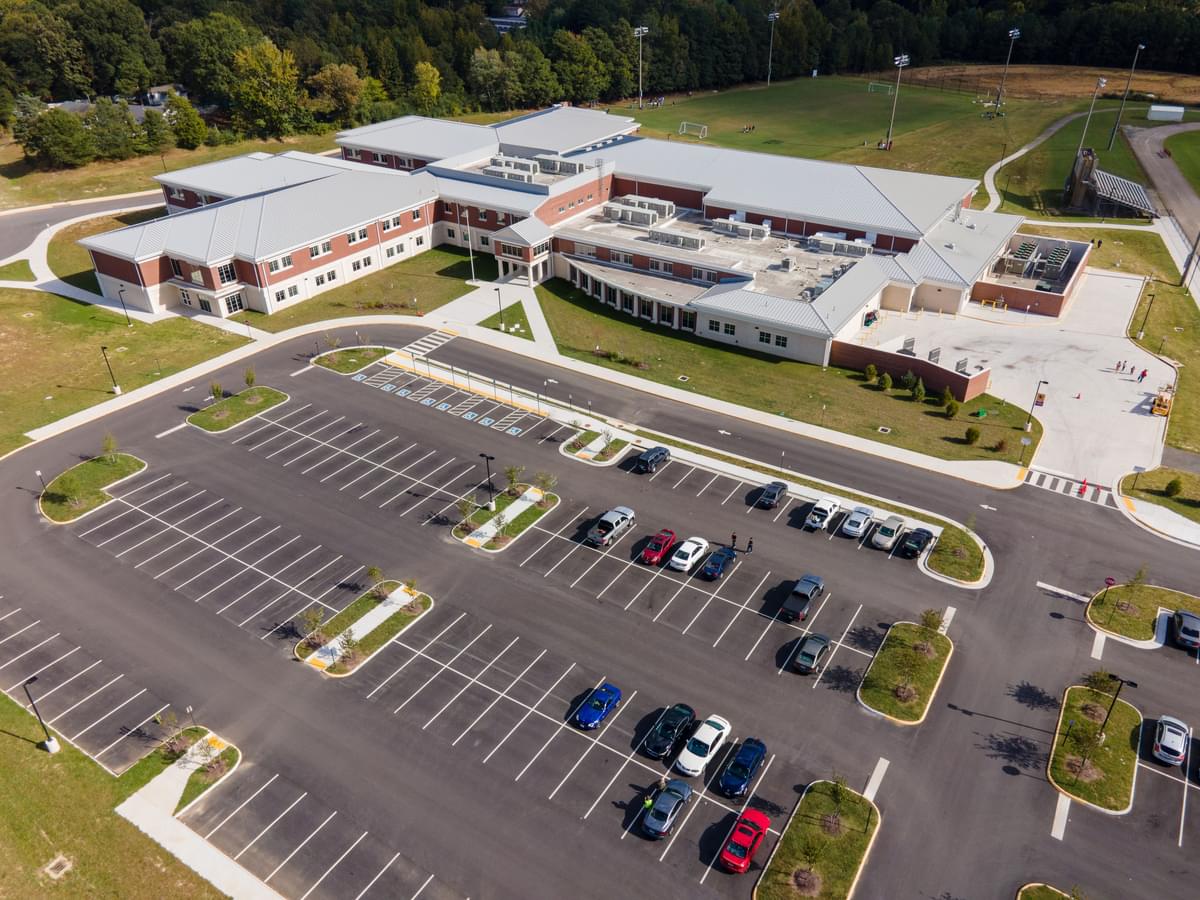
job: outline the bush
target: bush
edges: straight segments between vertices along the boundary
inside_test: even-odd
[[[37,116],[29,126],[23,145],[24,154],[41,168],[54,169],[79,167],[91,162],[97,155],[95,141],[80,117],[61,109],[50,109]]]
[[[210,393],[214,401],[219,401],[223,399],[224,393],[222,386],[220,383],[214,380],[210,384]]]
[[[256,373],[253,365],[246,368],[244,375],[244,381],[247,388],[250,388],[254,387],[256,380]]]
[[[916,375],[909,369],[900,380],[901,387],[906,390],[912,390],[918,379]]]
[[[1007,439],[1001,438],[993,445],[992,450],[998,453],[1006,453],[1008,449]]]
[[[936,631],[941,627],[943,619],[943,613],[936,609],[925,609],[921,615],[921,625],[926,629],[932,631]]]
[[[944,410],[944,414],[947,419],[952,419],[956,417],[960,409],[960,405],[957,400],[952,398],[949,402],[945,404]]]
[[[1178,496],[1182,492],[1183,488],[1182,482],[1179,477],[1174,477],[1168,482],[1163,491],[1165,496],[1171,498]]]
[[[945,386],[941,395],[941,404],[943,407],[947,406],[952,402],[957,402],[949,386]]]
[[[980,438],[980,431],[976,426],[971,426],[966,429],[965,436],[966,444],[973,445],[977,444]]]
[[[865,367],[864,374],[864,378],[867,383],[874,383],[878,376],[877,367],[873,364],[869,364]]]
[[[892,387],[893,382],[890,374],[885,372],[878,376],[878,385],[880,390],[884,392],[889,391]]]
[[[924,401],[926,394],[926,390],[922,379],[918,378],[911,388],[911,395],[914,402],[920,403]]]

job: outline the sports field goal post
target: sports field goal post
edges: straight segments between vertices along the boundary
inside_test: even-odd
[[[678,135],[694,135],[701,139],[707,138],[708,132],[708,126],[704,124],[681,121],[678,130]]]
[[[890,95],[894,93],[894,85],[889,82],[880,82],[870,81],[868,88],[869,92],[874,93],[878,92]]]

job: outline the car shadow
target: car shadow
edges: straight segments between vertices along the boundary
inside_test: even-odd
[[[760,614],[769,618],[775,618],[791,591],[795,580],[789,579],[780,582],[768,590],[763,596],[759,609]]]
[[[635,725],[630,741],[630,750],[639,750],[643,741],[666,711],[666,707],[659,707],[644,715]]]
[[[802,531],[806,530],[805,526],[805,522],[809,514],[815,505],[816,501],[812,501],[802,504],[798,504],[788,509],[785,521],[787,527],[794,528]]]
[[[804,639],[803,634],[793,639],[787,641],[777,649],[774,662],[777,669],[781,669],[790,662],[794,654],[798,652],[800,645]]]
[[[582,706],[585,700],[589,697],[592,692],[593,688],[589,687],[576,695],[571,699],[563,716],[562,721],[567,724],[571,724],[575,714]]]
[[[726,837],[731,831],[737,819],[737,814],[728,811],[723,817],[707,826],[698,838],[698,858],[701,863],[707,866],[714,865],[724,844]]]

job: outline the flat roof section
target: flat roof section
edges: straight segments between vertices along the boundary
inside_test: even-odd
[[[644,272],[609,266],[572,257],[570,262],[578,269],[616,287],[639,295],[653,298],[675,305],[684,306],[704,294],[709,287],[688,282],[654,276]]]
[[[562,154],[632,134],[640,126],[634,118],[568,106],[556,106],[493,125],[495,133],[501,144],[549,153]]]

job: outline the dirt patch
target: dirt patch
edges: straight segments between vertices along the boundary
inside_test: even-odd
[[[899,701],[903,703],[909,703],[916,699],[917,695],[917,691],[912,685],[904,684],[900,684],[895,687],[894,694]]]
[[[1098,723],[1103,721],[1106,715],[1106,711],[1104,707],[1095,703],[1089,702],[1083,704],[1080,709],[1085,718],[1089,719],[1090,721]]]
[[[821,892],[822,882],[821,877],[818,873],[810,869],[798,869],[793,872],[792,879],[793,885],[800,896],[809,897],[817,897]]]
[[[932,659],[936,655],[936,651],[931,642],[927,641],[920,641],[915,646],[915,650],[921,655],[927,659]]]
[[[227,409],[221,409],[223,410],[218,410],[212,413],[212,418],[218,420],[222,420],[228,418],[230,414]]]
[[[1065,760],[1065,769],[1078,780],[1087,783],[1093,783],[1102,779],[1105,774],[1090,760],[1083,764],[1081,769],[1082,757],[1071,755]]]
[[[256,405],[262,403],[262,397],[258,395],[252,395],[245,398],[246,405]]]
[[[835,837],[840,835],[842,831],[842,825],[840,817],[837,813],[827,813],[822,818],[822,828],[826,834]]]
[[[1129,69],[1097,68],[1091,67],[1018,65],[1009,67],[1005,88],[1007,96],[1026,98],[1065,97],[1085,100],[1091,97],[1098,77],[1106,77],[1109,82],[1107,91],[1100,97],[1121,97]],[[1003,66],[969,65],[911,68],[904,73],[905,83],[995,96],[1003,71]],[[1156,100],[1193,104],[1200,103],[1200,76],[1166,72],[1136,71],[1131,86],[1131,94],[1153,94]],[[895,80],[894,70],[868,76],[873,80]]]

